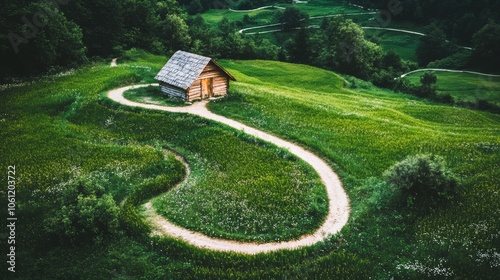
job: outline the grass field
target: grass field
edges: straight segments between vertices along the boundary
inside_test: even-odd
[[[184,106],[186,105],[184,101],[180,100],[170,99],[164,97],[166,96],[160,92],[159,86],[151,86],[147,87],[144,87],[133,89],[127,91],[123,94],[126,99],[142,103],[159,105],[166,106],[174,106],[172,107]]]
[[[323,189],[310,169],[283,151],[220,125],[192,116],[127,108],[113,103],[102,96],[106,90],[135,83],[149,83],[167,59],[136,51],[128,54],[129,61],[113,68],[101,64],[78,70],[69,75],[44,79],[27,85],[0,91],[0,112],[1,166],[16,165],[18,174],[17,192],[19,229],[16,241],[21,245],[16,253],[18,261],[16,279],[212,279],[229,278],[252,279],[374,279],[402,278],[406,279],[443,278],[445,274],[463,278],[495,279],[498,274],[499,218],[498,178],[500,174],[500,116],[492,114],[438,105],[375,88],[355,90],[343,89],[344,81],[334,73],[307,66],[263,61],[220,61],[239,81],[232,84],[229,98],[210,104],[210,109],[301,144],[324,158],[338,172],[351,200],[352,216],[341,233],[320,244],[299,250],[249,256],[208,251],[192,247],[173,239],[147,236],[148,229],[135,207],[157,193],[166,191],[184,172],[177,161],[165,149],[175,151],[186,159],[192,169],[187,183],[156,199],[154,205],[177,223],[209,234],[249,240],[272,240],[283,234],[298,235],[292,229],[307,231],[319,223],[310,219],[309,210],[321,210]],[[46,234],[43,223],[56,209],[50,198],[50,190],[76,173],[99,172],[108,193],[113,194],[117,204],[127,197],[122,209],[120,234],[96,243],[74,244],[61,243]],[[430,152],[444,156],[452,170],[462,178],[463,186],[455,202],[425,216],[414,217],[401,209],[387,209],[378,198],[381,172],[407,155]],[[270,229],[270,221],[282,226]],[[235,216],[243,221],[232,222]]]
[[[455,99],[463,101],[469,101],[473,102],[477,99],[487,100],[495,104],[500,105],[500,77],[494,77],[482,76],[474,74],[464,73],[441,72],[437,71],[433,73],[438,77],[436,87],[438,91],[452,95]],[[413,84],[420,84],[420,76],[422,76],[424,72],[418,72],[408,75],[407,77]]]
[[[271,8],[262,10],[252,11],[247,13],[241,12],[235,12],[225,9],[212,9],[202,14],[205,21],[213,26],[217,26],[217,23],[225,17],[233,21],[242,21],[244,16],[245,15],[249,15],[254,21],[251,26],[263,25],[273,23],[275,23],[274,14],[277,10],[276,8]],[[364,12],[366,11],[352,6],[346,5],[345,1],[338,1],[312,0],[305,4],[294,4],[294,6],[308,13],[310,17],[323,15],[349,13]],[[278,7],[286,7],[286,4],[279,4]]]
[[[365,37],[369,40],[374,39],[383,49],[385,51],[393,50],[395,52],[403,59],[413,61],[417,60],[416,54],[416,50],[419,44],[420,36],[409,34],[401,33],[390,31],[373,30],[369,30],[365,29]]]
[[[342,90],[342,81],[332,73],[308,67],[270,62],[257,61],[253,62],[227,62],[223,64],[232,71],[239,82],[233,88],[232,97],[224,101],[211,104],[210,108],[216,112],[285,137],[311,148],[328,159],[342,175],[342,179],[352,200],[353,215],[344,236],[351,243],[342,248],[370,260],[379,272],[392,266],[392,273],[420,278],[438,274],[439,267],[457,276],[464,275],[474,278],[479,266],[485,265],[484,278],[492,277],[494,271],[499,271],[494,256],[500,240],[498,233],[499,218],[493,213],[499,208],[497,176],[500,159],[500,116],[433,104],[375,89],[355,91]],[[404,214],[378,212],[365,208],[377,191],[370,188],[376,186],[382,172],[395,162],[416,153],[434,153],[444,156],[451,167],[463,180],[462,196],[456,203],[440,211],[413,221],[404,221]],[[483,259],[472,257],[488,252]],[[474,228],[480,225],[481,229],[476,235]],[[381,278],[389,278],[390,273]]]

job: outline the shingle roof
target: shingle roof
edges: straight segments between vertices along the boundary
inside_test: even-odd
[[[162,82],[166,83],[185,90],[193,84],[208,63],[212,61],[234,81],[234,78],[210,58],[195,54],[182,51],[177,51],[164,66],[156,76],[155,79]]]

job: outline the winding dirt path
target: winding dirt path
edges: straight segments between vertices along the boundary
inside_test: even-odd
[[[290,250],[312,245],[322,241],[339,232],[347,222],[350,211],[349,200],[337,175],[326,162],[314,154],[299,146],[257,129],[248,126],[241,123],[213,113],[206,108],[207,101],[198,102],[186,107],[170,107],[134,102],[124,98],[123,94],[126,90],[158,84],[147,84],[124,87],[110,91],[107,95],[110,99],[123,105],[170,112],[191,114],[219,122],[236,129],[285,149],[312,166],[320,177],[327,191],[329,211],[323,223],[314,233],[303,236],[298,239],[284,242],[258,243],[240,242],[213,238],[175,225],[156,213],[150,202],[145,204],[147,218],[156,228],[162,234],[177,238],[197,247],[213,250],[251,254],[264,253],[279,250]]]
[[[234,12],[241,12],[243,13],[256,11],[266,9],[272,8],[277,9],[285,9],[285,7],[275,6],[261,6],[263,7],[254,8],[256,9],[242,10],[228,9],[229,11]]]
[[[471,71],[461,70],[444,69],[436,68],[425,68],[423,69],[419,69],[412,71],[411,71],[400,76],[399,78],[404,78],[404,77],[413,73],[425,71],[447,72],[458,73],[465,73],[472,74],[489,77],[500,77],[500,75],[490,74],[483,73]]]
[[[259,33],[259,34],[270,33],[279,32],[283,29],[279,29],[266,31],[259,32],[245,33],[244,32],[251,30],[264,28],[271,27],[280,26],[283,24],[281,23],[273,23],[275,24],[270,24],[245,28],[238,30],[238,33],[243,34],[249,35],[253,35]],[[376,12],[366,12],[362,13],[352,13],[340,14],[336,14],[317,16],[310,17],[309,19],[317,19],[334,17],[345,16],[369,15],[373,15],[378,13]],[[308,27],[311,28],[319,28],[319,26],[317,25],[312,25]],[[297,28],[295,29],[299,29],[301,28]]]

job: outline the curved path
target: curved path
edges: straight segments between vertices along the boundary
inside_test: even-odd
[[[274,6],[262,6],[264,7],[254,8],[256,9],[243,10],[239,10],[229,9],[229,11],[234,12],[250,12],[266,9],[272,8],[279,9],[285,9],[284,7]]]
[[[437,68],[425,68],[423,69],[418,69],[404,74],[399,77],[400,78],[404,78],[404,77],[413,73],[425,71],[447,72],[458,73],[465,73],[474,74],[482,76],[491,77],[500,77],[500,75],[491,74],[487,74],[478,72],[462,70],[441,69]]]
[[[361,27],[364,29],[380,30],[389,31],[393,31],[395,32],[406,33],[421,36],[426,36],[426,34],[409,30],[399,29],[392,28],[376,27]]]
[[[129,89],[148,86],[155,86],[159,84],[146,84],[119,88],[108,92],[107,96],[114,101],[124,105],[171,112],[192,114],[224,124],[238,130],[242,130],[248,134],[287,150],[313,167],[320,177],[327,191],[329,211],[323,223],[314,233],[303,236],[298,239],[284,242],[258,243],[241,242],[212,238],[197,232],[191,231],[176,225],[155,213],[150,203],[146,203],[146,210],[149,215],[149,220],[164,234],[180,239],[194,246],[212,250],[234,252],[249,254],[256,254],[279,250],[289,250],[312,245],[322,241],[339,232],[347,222],[350,211],[349,200],[336,173],[332,170],[328,164],[316,155],[297,145],[225,117],[210,112],[206,107],[207,101],[198,102],[186,107],[171,107],[139,103],[128,100],[123,97],[123,93]]]
[[[244,32],[249,30],[258,29],[269,27],[280,26],[283,24],[281,23],[275,23],[273,24],[264,25],[258,26],[250,27],[239,30],[238,29],[238,33],[242,34],[251,35],[259,33],[261,34],[268,33],[278,32],[282,31],[281,29],[266,31],[261,32],[245,33]],[[366,15],[370,15],[377,14],[377,12],[367,12],[363,13],[357,13],[337,14],[310,17],[309,19],[316,19],[333,17],[346,16]],[[309,26],[309,28],[315,28],[320,27],[317,25],[311,25],[313,26]]]

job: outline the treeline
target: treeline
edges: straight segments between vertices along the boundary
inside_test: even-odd
[[[474,35],[477,32],[491,20],[496,22],[500,22],[500,1],[494,0],[441,0],[437,1],[433,0],[400,0],[396,1],[392,0],[351,0],[351,2],[367,7],[387,10],[389,5],[394,5],[399,1],[401,4],[401,12],[393,15],[397,19],[409,20],[423,24],[429,24],[434,23],[441,27],[444,32],[459,43],[467,45],[471,43]]]
[[[191,51],[209,56],[216,57],[248,59],[252,58],[275,59],[280,49],[266,40],[256,40],[252,37],[246,37],[236,32],[236,24],[223,19],[217,28],[213,28],[204,22],[200,15],[191,18],[176,0],[110,0],[106,1],[92,0],[48,0],[35,3],[27,0],[3,1],[0,16],[0,60],[0,80],[10,77],[38,74],[70,67],[76,67],[94,58],[118,56],[130,48],[140,48],[156,54],[170,54],[179,49]]]
[[[323,21],[319,29],[314,29],[306,28],[308,21],[301,21],[302,25],[294,37],[287,40],[280,52],[279,56],[280,60],[300,63],[309,64],[366,80],[372,81],[376,85],[387,87],[392,86],[395,77],[417,68],[417,63],[402,60],[400,56],[392,51],[384,52],[380,46],[365,39],[364,31],[361,27],[350,19],[339,17],[328,18]]]
[[[398,20],[406,20],[427,26],[422,32],[430,36],[423,37],[417,51],[417,59],[420,67],[436,67],[458,69],[469,68],[497,72],[500,64],[500,29],[496,23],[500,23],[500,1],[494,0],[464,0],[460,1],[452,0],[442,0],[438,1],[428,0],[353,0],[352,2],[367,7],[393,11],[397,9],[398,13],[391,13],[391,19]],[[464,46],[472,48],[473,52],[465,50]]]

